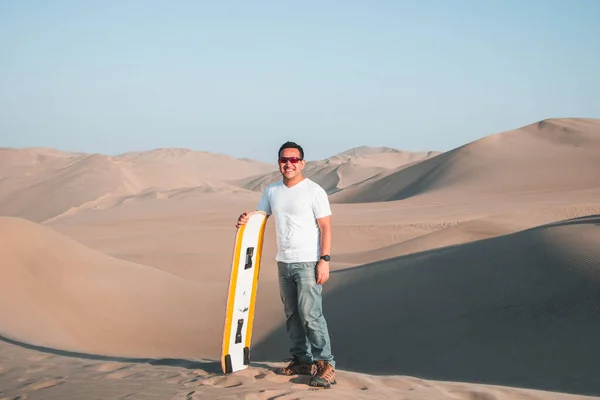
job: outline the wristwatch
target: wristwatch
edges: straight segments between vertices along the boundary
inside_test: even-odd
[[[328,262],[330,261],[330,256],[328,255],[324,255],[319,258],[322,260],[324,260]]]

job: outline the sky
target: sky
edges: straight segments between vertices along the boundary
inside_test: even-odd
[[[289,139],[303,145],[307,159],[321,159],[357,146],[385,146],[410,151],[446,151],[482,137],[550,118],[575,117],[600,118],[600,0],[406,1],[399,0],[211,1],[162,1],[0,0],[0,147],[45,147],[110,155],[168,147],[178,147],[274,162],[280,145]]]

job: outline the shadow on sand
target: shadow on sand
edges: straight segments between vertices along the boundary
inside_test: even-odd
[[[600,215],[594,215],[550,224],[503,236],[393,258],[331,273],[331,283],[324,288],[324,312],[328,323],[338,369],[378,375],[406,375],[426,379],[499,385],[587,395],[600,395],[600,230]],[[286,357],[289,346],[284,325],[253,346],[253,359],[276,360]]]
[[[161,358],[157,359],[153,358],[134,358],[98,355],[60,350],[46,347],[33,345],[8,338],[0,336],[0,340],[12,345],[15,345],[27,349],[59,356],[83,359],[96,361],[145,364],[160,366],[168,366],[189,369],[200,369],[210,374],[222,374],[220,362],[209,360],[193,360],[181,359]]]
[[[14,340],[0,335],[0,340],[8,344],[35,351],[54,355],[58,356],[105,362],[133,363],[134,364],[146,364],[156,366],[166,366],[193,370],[198,369],[203,371],[210,375],[224,375],[220,361],[208,360],[209,359],[195,360],[168,358],[137,358],[99,355],[61,350],[57,349],[34,345]],[[252,367],[275,371],[277,368],[261,362],[251,361],[250,366]]]

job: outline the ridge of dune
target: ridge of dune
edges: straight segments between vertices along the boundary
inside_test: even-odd
[[[227,155],[181,148],[160,148],[152,150],[139,152],[129,152],[113,157],[114,160],[121,162],[128,166],[136,175],[141,176],[144,181],[151,182],[148,186],[152,185],[158,187],[171,189],[177,187],[193,186],[199,177],[204,180],[225,180],[241,178],[249,175],[273,171],[276,166],[259,161],[244,159],[237,159]]]
[[[207,192],[226,190],[235,191],[225,180],[273,170],[273,166],[256,161],[240,160],[224,155],[193,151],[188,149],[157,149],[152,151],[127,153],[117,156],[107,156],[100,154],[68,153],[52,149],[33,149],[0,149],[0,164],[4,166],[0,196],[1,215],[21,217],[40,222],[96,207],[108,207],[118,202],[120,197],[127,197],[148,190],[164,191],[189,187],[212,186]]]
[[[362,145],[345,150],[328,158],[347,157],[359,157],[367,155],[375,154],[392,153],[400,153],[401,150],[385,146],[372,146]]]
[[[397,153],[403,152],[401,150],[385,146],[371,146],[363,145],[361,146],[353,147],[327,158],[331,159],[351,157],[359,157],[366,156],[374,154]]]
[[[121,197],[110,206],[113,207],[125,204],[131,204],[141,202],[150,199],[166,200],[171,199],[179,199],[187,197],[192,197],[203,194],[227,194],[250,193],[250,191],[222,182],[203,182],[197,186],[172,189],[166,190],[146,189],[132,195]]]
[[[17,216],[33,220],[37,222],[46,220],[82,204],[128,193],[125,179],[120,168],[104,156],[95,154],[77,157],[65,165],[41,173],[22,185],[21,189],[10,193],[6,193],[0,201],[3,216]]]
[[[362,145],[364,146],[357,146],[341,152],[327,158],[329,160],[333,160],[351,158],[366,158],[386,156],[391,157],[404,157],[405,159],[414,161],[420,159],[427,158],[441,153],[442,152],[433,150],[427,151],[410,151],[402,150],[385,146],[376,146],[378,147]]]
[[[440,152],[433,151],[425,152],[411,152],[382,147],[375,148],[364,146],[354,148],[325,159],[308,161],[303,171],[303,175],[313,180],[319,184],[330,194],[349,186],[385,174],[409,164],[417,163],[429,158],[437,156]],[[260,174],[230,181],[232,183],[248,190],[261,191],[269,184],[275,182],[281,178],[278,170],[264,174]]]
[[[416,196],[440,195],[461,198],[468,196],[488,196],[500,193],[521,193],[535,191],[554,191],[592,188],[600,179],[600,119],[546,119],[517,129],[487,136],[436,156],[379,179],[362,182],[352,185],[332,195],[330,201],[339,203],[352,202],[374,202],[400,200]]]
[[[10,168],[19,167],[28,167],[53,161],[59,159],[70,159],[84,155],[83,153],[75,152],[67,152],[52,148],[38,147],[15,148],[13,147],[0,147],[0,171],[5,172]]]
[[[471,242],[514,233],[550,224],[568,219],[572,219],[596,215],[600,215],[600,203],[584,203],[557,206],[535,207],[525,207],[519,211],[496,214],[480,218],[476,217],[472,219],[433,224],[429,224],[431,231],[400,242],[364,251],[336,254],[336,260],[341,263],[355,265],[375,262],[404,255],[417,253]]]
[[[26,148],[22,149],[12,148],[0,148],[0,180],[2,183],[0,186],[0,200],[5,197],[14,193],[26,187],[43,180],[48,172],[58,170],[85,155],[78,153],[68,153],[53,149],[43,148]]]
[[[142,187],[135,190],[127,190],[121,193],[108,193],[98,198],[70,208],[64,212],[43,221],[45,223],[53,222],[57,220],[73,216],[76,214],[87,211],[97,211],[117,207],[128,204],[138,204],[146,202],[149,200],[162,200],[179,199],[185,197],[195,197],[200,201],[202,200],[197,196],[215,195],[227,195],[245,193],[251,192],[239,187],[222,182],[216,182],[203,182],[195,186],[163,190],[152,188],[146,189]],[[206,203],[206,198],[202,203]]]
[[[586,395],[600,395],[600,382],[597,378],[597,355],[600,351],[600,311],[598,294],[600,290],[600,215],[596,215],[560,221],[510,234],[391,258],[333,272],[324,295],[324,305],[337,363],[354,372],[383,375],[401,374],[429,380],[480,383]],[[287,348],[285,321],[281,319],[280,326],[255,345],[254,354],[265,361],[281,357]]]
[[[213,294],[212,284],[198,284],[154,268],[113,258],[92,250],[70,238],[34,222],[12,217],[0,217],[0,224],[0,311],[0,335],[23,342],[56,349],[92,354],[126,357],[192,357],[210,353],[217,345],[223,324],[206,324],[209,319],[221,319],[214,311],[223,301],[222,291]]]

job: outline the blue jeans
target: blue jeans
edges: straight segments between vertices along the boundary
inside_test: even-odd
[[[290,354],[302,361],[311,363],[315,361],[325,360],[335,367],[334,357],[331,353],[331,344],[326,321],[322,312],[322,285],[316,284],[316,262],[308,262],[288,263],[278,262],[278,271],[280,295],[283,303],[286,320],[286,329],[291,343]]]

